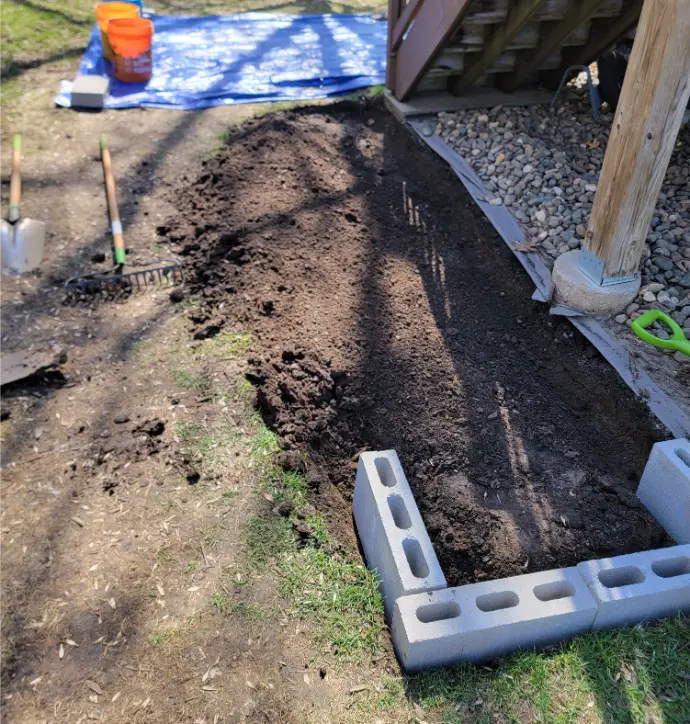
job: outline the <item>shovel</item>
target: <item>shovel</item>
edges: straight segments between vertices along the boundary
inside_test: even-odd
[[[686,355],[690,356],[690,342],[686,337],[681,327],[671,317],[659,310],[654,308],[647,311],[637,318],[631,323],[631,327],[634,333],[641,339],[647,343],[659,348],[681,352]],[[670,330],[671,334],[670,339],[661,339],[654,334],[647,331],[647,328],[657,321],[663,323]]]
[[[2,274],[22,274],[39,266],[43,258],[45,237],[45,225],[42,221],[25,218],[21,219],[20,203],[21,197],[20,157],[21,153],[21,134],[15,134],[13,138],[12,167],[10,185],[10,201],[7,221],[2,220],[1,245],[1,268]]]

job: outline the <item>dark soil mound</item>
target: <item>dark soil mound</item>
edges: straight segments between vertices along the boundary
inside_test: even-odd
[[[226,323],[250,329],[258,341],[250,377],[257,385],[261,410],[279,435],[287,460],[301,458],[290,451],[307,451],[315,471],[311,478],[336,484],[344,499],[341,506],[328,505],[328,516],[349,527],[355,453],[362,449],[397,449],[446,574],[452,584],[572,564],[580,560],[663,545],[663,532],[638,504],[633,492],[658,430],[616,374],[566,322],[550,318],[546,307],[530,301],[530,281],[446,166],[412,139],[407,130],[381,110],[340,105],[270,116],[250,122],[231,136],[226,150],[205,164],[205,173],[179,197],[180,216],[160,231],[186,256],[189,286],[206,301],[194,314],[200,328],[214,333]]]

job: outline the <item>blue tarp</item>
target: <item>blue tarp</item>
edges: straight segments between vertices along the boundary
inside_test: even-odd
[[[146,84],[126,84],[113,79],[106,108],[122,108],[142,106],[187,109],[252,102],[309,100],[339,94],[359,88],[384,83],[386,50],[386,21],[367,15],[293,15],[258,13],[197,17],[151,15],[154,24],[153,55],[153,78]],[[79,69],[79,74],[106,75],[110,65],[103,60],[100,32],[95,25]],[[63,81],[55,103],[62,106],[70,106],[71,83]]]

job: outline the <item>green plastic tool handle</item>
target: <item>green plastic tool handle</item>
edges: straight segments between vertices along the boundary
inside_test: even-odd
[[[690,356],[690,341],[688,341],[681,327],[668,315],[657,309],[650,309],[632,322],[631,327],[634,333],[645,342],[658,348],[677,351]],[[671,338],[667,340],[661,339],[645,329],[657,321],[660,321],[668,327],[672,333]]]
[[[20,219],[21,189],[21,174],[20,170],[21,160],[21,134],[18,133],[13,135],[12,144],[11,175],[10,182],[8,221],[15,224]]]

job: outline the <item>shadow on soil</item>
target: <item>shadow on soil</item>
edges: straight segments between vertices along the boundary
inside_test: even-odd
[[[67,299],[69,313],[77,320],[90,315],[89,307],[110,303],[108,295],[95,295],[80,302],[75,298],[66,298],[61,285],[74,274],[87,275],[93,271],[100,271],[102,267],[95,268],[90,260],[94,252],[112,243],[109,229],[100,236],[75,250],[74,254],[41,278],[41,282],[33,293],[23,296],[22,313],[36,323],[51,317],[56,305]],[[120,214],[125,237],[138,211],[137,196],[152,192],[161,163],[197,124],[203,111],[184,114],[177,125],[159,142],[154,150],[138,162],[134,168],[117,181]],[[17,426],[12,438],[4,443],[2,453],[3,466],[10,464],[31,443],[32,422]],[[126,355],[137,338],[134,334],[117,341],[113,346],[118,355]],[[17,312],[12,304],[2,306],[2,325],[5,329],[10,328]],[[89,346],[90,342],[85,335],[71,340],[71,345]]]
[[[211,300],[238,295],[232,309],[250,319],[270,347],[297,345],[326,358],[338,355],[346,380],[336,403],[338,415],[328,431],[304,420],[318,416],[321,401],[293,404],[295,382],[285,377],[276,384],[285,392],[266,420],[292,414],[309,451],[347,497],[353,485],[349,457],[360,448],[397,449],[450,585],[570,565],[580,560],[658,547],[665,542],[662,529],[641,509],[633,490],[658,433],[648,413],[595,351],[564,321],[553,321],[545,307],[529,301],[531,290],[527,277],[448,168],[415,142],[404,128],[381,111],[342,104],[263,118],[230,137],[228,153],[209,162],[197,188],[201,203],[182,216],[173,236],[188,259],[190,281]],[[294,288],[291,305],[281,315],[261,314],[239,292],[274,295],[272,271],[284,282],[280,288]],[[335,334],[327,320],[343,316],[336,290],[353,290],[352,326]],[[277,192],[279,173],[259,178],[266,169],[290,169],[297,181]],[[308,119],[329,113],[342,130],[334,150],[333,129]],[[310,347],[303,341],[306,328],[320,343]],[[255,179],[262,185],[261,200],[257,191],[245,195]],[[318,309],[303,302],[313,293],[319,296]],[[331,281],[325,294],[319,271]]]
[[[2,82],[4,83],[20,76],[26,71],[41,67],[45,65],[72,58],[80,57],[84,51],[86,46],[70,49],[42,58],[38,58],[24,61],[12,60],[2,69]]]

